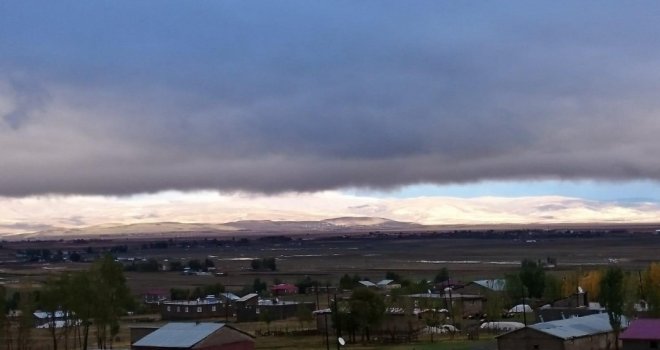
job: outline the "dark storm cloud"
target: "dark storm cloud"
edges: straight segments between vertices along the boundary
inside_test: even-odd
[[[0,194],[69,193],[121,194],[168,189],[216,189],[274,192],[289,190],[308,191],[355,186],[384,188],[420,182],[451,183],[498,179],[660,179],[659,141],[660,126],[660,46],[658,40],[660,7],[656,3],[562,2],[412,2],[194,2],[140,1],[136,2],[4,3],[0,7],[0,116]]]

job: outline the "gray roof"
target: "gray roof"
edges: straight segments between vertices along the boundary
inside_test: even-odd
[[[373,287],[377,285],[373,283],[373,282],[365,280],[361,281],[358,282],[364,286],[369,287]]]
[[[384,286],[388,285],[393,282],[394,282],[394,280],[388,279],[384,279],[377,283],[378,286]]]
[[[600,313],[581,317],[577,317],[534,324],[528,327],[542,332],[565,340],[575,338],[599,334],[601,333],[612,332],[612,328],[609,322],[608,314],[604,313]],[[622,324],[627,324],[626,318],[622,317]]]
[[[442,294],[430,293],[432,294],[427,293],[411,294],[407,297],[416,298],[440,299],[445,299],[449,300],[450,299],[454,300],[463,299],[483,299],[485,298],[481,295],[463,294],[454,292],[452,293],[446,293]]]
[[[476,280],[472,282],[483,287],[490,289],[494,291],[504,291],[505,289],[506,284],[506,280],[502,279],[493,279],[489,280]]]
[[[233,301],[240,299],[240,297],[239,297],[233,293],[229,292],[224,292],[226,293],[221,293],[220,295],[225,297],[225,298],[230,300]]]
[[[236,301],[240,302],[244,302],[253,298],[258,297],[258,294],[254,293],[250,293],[236,300]]]
[[[51,318],[52,314],[51,312],[39,311],[37,311],[33,313],[34,316],[39,319],[44,319]],[[56,311],[55,314],[55,318],[64,318],[64,316],[65,316],[63,311]]]
[[[210,335],[224,326],[222,323],[173,323],[167,324],[134,343],[133,346],[159,347],[172,348],[189,348],[200,342]]]

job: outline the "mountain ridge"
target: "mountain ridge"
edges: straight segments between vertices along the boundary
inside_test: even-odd
[[[45,230],[8,235],[4,235],[5,238],[24,239],[65,237],[114,236],[133,236],[163,234],[180,234],[184,235],[201,234],[207,234],[250,233],[254,234],[265,233],[319,233],[351,230],[356,231],[374,231],[423,229],[425,225],[409,222],[398,221],[384,218],[359,216],[354,217],[344,216],[340,217],[320,220],[242,220],[223,223],[200,223],[166,222],[120,224],[106,224],[77,228],[69,228],[55,227]]]

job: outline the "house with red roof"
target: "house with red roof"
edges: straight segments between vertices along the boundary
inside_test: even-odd
[[[623,350],[660,349],[660,319],[638,319],[631,322],[629,326],[619,337],[623,345]]]
[[[272,285],[270,288],[271,293],[274,295],[297,294],[298,292],[298,287],[294,285],[286,283],[280,283],[282,284]]]

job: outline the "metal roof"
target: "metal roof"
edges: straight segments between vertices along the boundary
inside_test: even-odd
[[[621,334],[620,339],[629,340],[660,340],[660,319],[638,319],[631,322],[630,326]]]
[[[612,330],[607,313],[601,313],[581,317],[577,317],[534,324],[528,327],[556,337],[567,340],[568,339],[604,333],[613,331]],[[622,319],[622,324],[626,324],[627,322],[623,316]]]
[[[244,302],[256,297],[258,297],[258,294],[254,293],[250,293],[236,300],[238,302]]]
[[[230,292],[227,292],[219,294],[225,297],[225,298],[233,301],[236,300],[240,299],[240,297]]]
[[[134,343],[133,346],[159,347],[170,348],[188,348],[193,346],[224,326],[222,323],[173,323],[167,324]]]
[[[361,281],[358,282],[364,286],[371,287],[373,287],[377,285],[373,283],[373,282],[365,280]]]
[[[45,319],[53,317],[51,312],[39,311],[37,311],[33,313],[34,316],[39,319]],[[56,311],[55,314],[55,318],[64,318],[65,316],[63,311]]]
[[[385,286],[395,281],[391,279],[384,279],[377,283],[378,286]]]
[[[493,279],[489,280],[476,280],[472,282],[483,287],[490,289],[494,291],[504,291],[505,289],[506,284],[506,280],[502,279]]]

